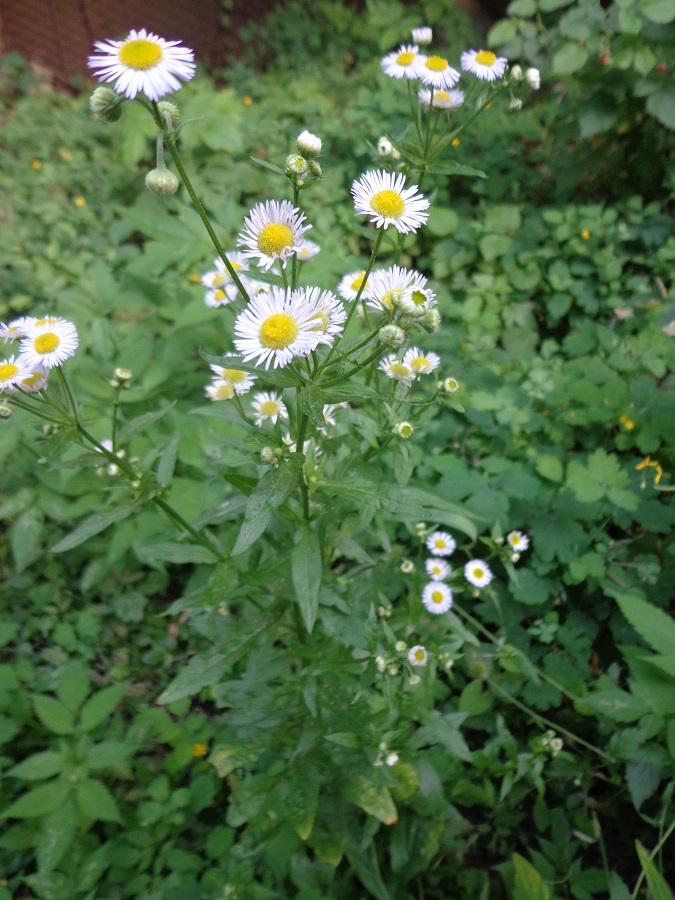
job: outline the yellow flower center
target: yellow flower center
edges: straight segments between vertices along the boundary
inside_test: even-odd
[[[322,311],[318,311],[313,317],[312,315],[312,320],[319,320],[319,324],[311,328],[312,331],[317,331],[326,332],[328,327],[330,323],[330,319],[326,313]]]
[[[476,55],[475,60],[478,64],[490,67],[492,67],[496,61],[496,55],[494,52],[487,50],[480,50]]]
[[[434,603],[438,604],[442,603],[445,598],[443,593],[439,590],[434,590],[431,595],[431,598]]]
[[[59,336],[54,333],[48,332],[37,337],[34,342],[34,347],[37,352],[41,354],[45,354],[53,352],[60,344]]]
[[[280,255],[284,249],[293,247],[293,231],[289,226],[279,223],[271,223],[264,226],[259,233],[257,241],[259,249],[266,255]]]
[[[402,378],[406,378],[410,376],[410,371],[408,367],[398,362],[393,362],[389,367],[389,371],[393,374]]]
[[[363,283],[364,279],[365,272],[361,272],[351,283],[351,288],[356,291],[360,289]],[[367,281],[366,284],[367,287]]]
[[[214,291],[214,299],[217,300],[221,300],[225,299],[226,295],[224,291],[220,288],[219,288]]]
[[[482,579],[484,576],[484,572],[482,568],[480,567],[475,567],[472,571],[474,578],[478,579]]]
[[[39,371],[35,371],[30,375],[22,380],[21,384],[26,387],[29,388],[33,387],[44,379],[45,379],[45,375]]]
[[[433,55],[428,57],[425,64],[426,68],[435,72],[440,72],[448,68],[448,61],[440,56]]]
[[[517,535],[513,535],[511,539],[511,544],[514,548],[518,546],[521,542],[521,538]]]
[[[138,39],[127,42],[119,49],[118,54],[119,59],[122,64],[129,68],[142,71],[155,67],[159,63],[162,58],[162,51],[161,47],[154,43],[144,39]]]
[[[425,657],[425,652],[421,649],[419,649],[414,652],[414,657],[416,661],[423,661]]]
[[[434,96],[434,103],[450,102],[451,98],[449,93],[444,90],[440,89],[435,91]]]
[[[428,359],[424,357],[419,357],[410,361],[410,365],[412,369],[416,372],[426,372],[430,365]]]
[[[233,384],[242,383],[247,378],[247,373],[241,370],[225,369],[222,372],[222,378]]]
[[[426,303],[427,299],[426,295],[420,291],[413,291],[411,298],[415,305],[419,307]]]
[[[18,366],[13,363],[9,362],[4,362],[0,364],[0,383],[4,382],[9,380],[16,375],[19,370]]]
[[[445,549],[446,547],[446,541],[443,539],[439,538],[434,541],[434,546],[438,549]]]
[[[386,189],[377,193],[372,197],[370,205],[374,212],[383,217],[390,218],[399,218],[405,210],[405,204],[402,198],[397,192]]]
[[[262,401],[259,408],[260,414],[266,417],[273,417],[278,415],[280,410],[279,404],[275,401],[272,400]]]
[[[235,393],[233,387],[229,384],[219,385],[216,395],[218,400],[227,400],[232,399]]]
[[[230,261],[230,264],[232,268],[236,271],[237,271],[241,268],[241,264],[235,261]]]
[[[55,323],[57,321],[55,318],[47,316],[36,320],[34,324],[36,328],[37,327],[42,327],[46,325]]]
[[[409,66],[414,60],[416,56],[415,52],[409,51],[405,51],[398,54],[396,58],[396,63],[401,66]]]
[[[260,340],[263,346],[269,349],[283,349],[287,347],[294,341],[298,334],[299,330],[298,324],[294,318],[288,314],[284,313],[275,313],[268,317],[261,325],[259,334]]]

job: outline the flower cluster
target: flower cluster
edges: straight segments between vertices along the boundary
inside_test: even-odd
[[[73,324],[59,317],[45,316],[40,318],[24,317],[5,324],[0,322],[0,336],[7,342],[19,342],[19,352],[0,360],[0,392],[17,393],[15,392],[38,393],[47,387],[49,371],[74,355],[79,343],[77,331]]]

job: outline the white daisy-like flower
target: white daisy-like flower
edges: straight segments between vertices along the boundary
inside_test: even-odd
[[[381,63],[382,69],[386,75],[399,79],[403,78],[414,79],[418,78],[417,68],[416,64],[419,53],[419,48],[415,45],[403,45],[395,51],[382,58]]]
[[[495,53],[489,50],[482,50],[476,51],[472,49],[462,53],[460,62],[462,69],[471,73],[482,80],[493,81],[502,78],[506,69],[507,59],[502,57],[497,57]]]
[[[242,395],[248,392],[254,384],[256,377],[242,370],[225,368],[217,365],[211,365],[210,368],[218,378],[232,386],[236,394]]]
[[[414,432],[414,427],[410,422],[404,421],[396,424],[393,429],[393,433],[399,437],[405,440],[409,439]]]
[[[456,548],[456,541],[450,534],[442,531],[434,531],[426,538],[426,547],[433,555],[441,557],[450,556]]]
[[[34,321],[29,331],[28,335],[21,340],[20,347],[21,355],[30,371],[39,368],[47,370],[62,363],[68,358],[74,355],[79,343],[77,331],[74,325],[66,320],[48,317]]]
[[[13,355],[0,361],[0,392],[5,391],[14,392],[17,388],[25,379],[30,377],[31,371],[25,359],[20,356],[18,358]]]
[[[344,299],[348,301],[354,301],[363,284],[366,273],[365,269],[345,275],[340,281],[337,290],[338,294]],[[362,293],[364,293],[370,283],[370,279],[367,279]]]
[[[322,329],[317,328],[317,306],[307,301],[303,292],[273,287],[270,293],[256,296],[238,316],[234,323],[235,346],[245,362],[255,359],[255,366],[264,363],[266,369],[272,364],[274,368],[285,366],[298,356],[305,356],[322,343],[331,344],[334,338]]]
[[[142,92],[149,100],[156,101],[166,94],[178,90],[183,82],[189,81],[195,74],[194,54],[190,48],[180,46],[180,41],[168,41],[143,29],[139,31],[131,30],[124,41],[111,40],[94,42],[97,53],[89,57],[88,65],[101,82],[115,82],[114,87],[117,92],[132,100]]]
[[[296,254],[299,260],[304,261],[308,260],[317,255],[320,251],[320,246],[316,243],[307,239],[305,239],[298,248]]]
[[[415,346],[406,351],[403,358],[403,364],[412,370],[416,376],[426,375],[434,371],[440,364],[440,359],[438,355],[432,352],[424,352]]]
[[[48,387],[48,371],[42,367],[38,366],[29,371],[29,374],[21,382],[19,386],[20,390],[26,393],[33,394],[39,393]]]
[[[280,394],[275,392],[262,392],[255,395],[252,402],[252,409],[255,415],[255,421],[256,425],[261,426],[264,420],[269,419],[274,425],[279,418],[288,419],[288,412]]]
[[[450,66],[448,60],[440,56],[436,55],[427,56],[419,55],[417,61],[417,69],[419,77],[424,84],[432,86],[438,89],[448,90],[453,87],[459,81],[460,73],[455,69]]]
[[[306,158],[311,158],[321,154],[322,142],[320,138],[305,129],[298,137],[296,141],[297,148],[300,154]]]
[[[244,257],[258,259],[257,266],[269,269],[277,259],[285,267],[289,258],[299,250],[304,241],[304,235],[312,226],[302,224],[306,217],[287,200],[256,204],[244,222],[245,227],[237,239],[237,244],[244,248],[242,252]]]
[[[236,392],[234,386],[222,379],[218,378],[214,378],[210,384],[205,389],[206,394],[212,401],[229,400],[234,398]]]
[[[488,565],[482,559],[473,559],[466,563],[464,570],[464,574],[467,581],[474,586],[479,588],[487,586],[491,582],[493,575]]]
[[[450,565],[441,558],[431,558],[426,560],[425,567],[427,573],[432,581],[442,581],[450,575],[452,570]]]
[[[449,377],[437,383],[437,388],[441,391],[448,394],[452,394],[456,392],[459,388],[459,382],[453,377]]]
[[[416,44],[425,46],[431,43],[433,39],[433,35],[432,28],[427,26],[420,26],[422,27],[413,28],[411,33],[413,41]]]
[[[341,408],[348,408],[349,404],[345,402],[334,404],[324,404],[322,412],[324,421],[327,426],[336,426],[336,421],[334,417],[337,410]]]
[[[506,538],[507,542],[514,551],[521,552],[527,550],[529,546],[529,537],[517,530],[509,533]]]
[[[368,305],[381,311],[392,312],[395,306],[402,308],[404,303],[409,301],[412,308],[417,308],[419,302],[426,303],[430,296],[433,301],[434,293],[429,291],[429,297],[425,291],[426,278],[418,272],[394,265],[387,269],[381,269],[371,273],[363,295]]]
[[[411,574],[415,569],[415,565],[413,561],[408,559],[404,559],[400,565],[400,569],[402,573],[407,574]]]
[[[438,89],[433,92],[425,89],[421,89],[418,94],[420,102],[424,107],[429,107],[430,105],[434,108],[443,109],[449,109],[458,108],[462,106],[464,102],[464,92],[460,90],[450,90]]]
[[[213,308],[228,306],[235,298],[231,296],[226,289],[218,287],[208,291],[205,296],[204,301],[207,306]]]
[[[377,367],[386,374],[390,378],[400,382],[408,386],[415,380],[415,374],[410,368],[406,366],[397,358],[396,354],[391,354],[382,359]]]
[[[315,307],[315,330],[325,335],[332,337],[342,332],[346,316],[346,311],[341,300],[335,296],[332,292],[315,287],[299,288],[294,292],[294,296]]]
[[[218,256],[214,261],[215,269],[208,272],[201,276],[201,283],[209,289],[205,301],[208,306],[223,306],[237,298],[238,289],[222,259]],[[228,261],[237,274],[242,276],[240,280],[246,286],[243,275],[249,268],[247,259],[239,251],[233,251],[226,254]],[[227,299],[223,303],[223,293]],[[220,290],[221,294],[216,293]],[[209,296],[213,294],[218,296]]]
[[[0,335],[5,341],[12,340],[18,340],[28,335],[35,321],[32,317],[21,317],[8,323],[0,323]]]
[[[436,614],[442,614],[448,611],[452,607],[453,603],[452,591],[448,586],[441,582],[437,581],[432,581],[425,586],[422,593],[422,602],[429,613]]]
[[[428,659],[428,654],[424,646],[420,645],[414,645],[408,652],[408,660],[411,665],[417,667],[422,667],[426,666]]]
[[[401,233],[415,232],[427,222],[429,202],[423,195],[417,193],[417,185],[406,188],[404,174],[379,170],[364,173],[361,178],[353,182],[351,190],[357,215],[368,215],[372,223],[385,229],[392,225]]]

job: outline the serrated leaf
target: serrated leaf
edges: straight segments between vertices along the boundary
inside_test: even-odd
[[[78,807],[82,813],[96,821],[107,821],[122,824],[122,820],[116,802],[108,789],[102,782],[92,779],[85,779],[78,784],[76,797]]]
[[[101,723],[117,707],[128,687],[127,683],[121,683],[104,688],[93,695],[86,701],[80,713],[79,720],[80,727],[85,731],[90,731]]]
[[[0,815],[4,818],[33,818],[42,816],[55,811],[64,803],[71,791],[72,785],[66,781],[56,780],[40,786],[23,795]]]
[[[262,534],[270,521],[273,509],[277,508],[288,497],[296,482],[296,473],[289,465],[282,465],[266,472],[249,498],[247,504],[245,517],[231,556],[239,555],[252,546]]]
[[[57,697],[71,712],[76,713],[86,698],[91,688],[91,684],[87,672],[87,667],[82,663],[76,662],[64,667],[59,674],[56,691]]]
[[[40,695],[33,698],[33,704],[37,715],[46,727],[55,734],[62,735],[72,734],[74,730],[74,713],[58,700],[52,697],[44,695]]]
[[[296,597],[307,631],[311,633],[317,616],[319,604],[319,592],[322,576],[322,565],[321,548],[318,533],[312,529],[309,523],[303,522],[299,530],[298,540],[294,546],[291,555],[292,578]]]
[[[660,765],[648,762],[648,761],[629,762],[626,767],[626,783],[635,809],[639,811],[643,803],[656,792],[662,779],[663,771]]]
[[[96,513],[88,518],[69,534],[52,547],[52,552],[59,553],[73,549],[86,541],[93,536],[103,531],[111,525],[126,518],[138,508],[135,503],[115,508],[105,513]]]
[[[610,894],[610,900],[632,900],[632,894],[621,879],[615,872],[611,872],[608,879],[608,883]]]
[[[675,658],[675,621],[663,610],[635,596],[625,594],[616,598],[622,613],[640,636],[644,639],[651,648],[659,653]]]
[[[84,761],[87,768],[94,770],[106,768],[116,765],[134,754],[137,748],[134,744],[123,741],[105,741],[93,745],[88,748],[84,757]]]

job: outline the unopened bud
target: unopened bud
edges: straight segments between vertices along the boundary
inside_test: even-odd
[[[90,98],[90,109],[93,115],[96,119],[110,123],[116,122],[120,119],[122,112],[122,103],[124,98],[119,95],[112,89],[104,86],[100,86],[95,89]]]
[[[299,177],[307,174],[309,170],[307,162],[301,155],[292,154],[287,157],[285,165],[285,172],[288,177]]]
[[[12,408],[6,405],[2,404],[0,407],[0,419],[9,419],[13,414]]]
[[[520,98],[512,98],[509,104],[509,110],[514,111],[518,111],[522,109],[523,103]]]
[[[150,171],[145,178],[145,183],[148,190],[154,193],[165,196],[170,196],[176,193],[180,184],[178,177],[172,172],[165,168],[157,168]]]
[[[394,766],[398,763],[399,759],[399,755],[395,752],[391,752],[386,756],[385,761],[386,765],[390,767]]]
[[[396,424],[392,430],[393,433],[403,439],[406,440],[410,438],[414,432],[414,429],[411,423],[407,422],[401,422]]]
[[[459,387],[459,383],[454,377],[449,377],[444,380],[437,383],[438,390],[444,393],[451,394],[455,393]]]
[[[395,645],[395,648],[396,652],[401,653],[405,652],[407,650],[407,646],[406,642],[402,641],[397,641]]]
[[[380,157],[389,161],[398,161],[400,158],[400,153],[386,136],[382,136],[378,141],[377,148]]]
[[[433,334],[439,329],[441,322],[441,315],[438,309],[434,308],[427,311],[424,316],[421,323],[424,329],[429,333]]]
[[[513,82],[518,82],[522,80],[524,76],[521,66],[516,64],[511,68],[510,73],[510,77]]]
[[[540,80],[540,73],[538,69],[534,68],[528,68],[525,73],[525,78],[529,86],[533,90],[539,90],[541,81]]]
[[[321,153],[322,145],[321,139],[315,135],[305,130],[299,136],[296,141],[298,152],[304,157],[308,159],[316,156]]]
[[[394,677],[398,675],[399,671],[399,667],[395,665],[392,664],[387,667],[387,674],[392,677]]]
[[[396,325],[390,324],[381,328],[378,333],[378,340],[386,347],[394,349],[401,347],[405,340],[405,332]]]
[[[127,382],[131,380],[134,374],[128,369],[119,367],[114,370],[114,376],[118,381],[123,382]]]
[[[266,446],[259,453],[264,464],[273,465],[277,465],[283,455],[281,448],[277,448]]]
[[[323,173],[321,165],[314,159],[309,159],[307,162],[308,169],[311,174],[316,177],[321,177]]]
[[[386,670],[387,666],[386,661],[383,657],[379,656],[376,659],[376,664],[378,671],[382,672],[382,673]]]
[[[159,113],[166,127],[167,131],[174,131],[180,123],[180,112],[177,105],[169,101],[159,101],[157,105]]]

